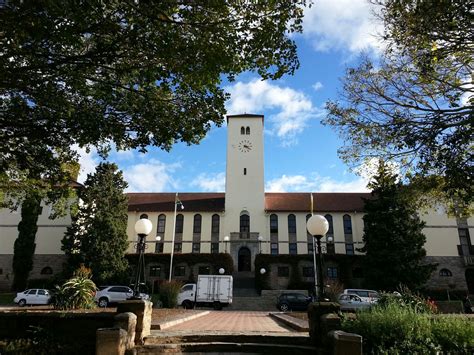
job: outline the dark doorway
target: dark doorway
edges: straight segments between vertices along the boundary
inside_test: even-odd
[[[470,294],[474,294],[474,269],[466,269],[465,274],[466,281],[469,293]],[[240,262],[240,258],[239,256],[239,260]],[[239,264],[240,266],[240,263]]]
[[[251,271],[251,254],[250,250],[246,247],[241,247],[238,253],[238,271]]]

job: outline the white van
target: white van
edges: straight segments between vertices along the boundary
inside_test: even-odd
[[[380,296],[378,292],[374,290],[362,289],[344,289],[343,293],[346,294],[354,294],[359,296],[362,300],[368,302],[375,303],[379,300],[378,299]]]

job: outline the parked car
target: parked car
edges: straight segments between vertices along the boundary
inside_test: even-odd
[[[380,296],[378,292],[374,290],[362,289],[344,289],[343,293],[346,294],[354,294],[359,296],[363,301],[367,302],[376,303],[378,300]]]
[[[338,302],[340,305],[340,309],[343,311],[354,311],[371,308],[370,307],[375,303],[363,300],[361,297],[355,294],[340,294],[338,297]]]
[[[49,304],[51,296],[49,291],[46,289],[28,289],[18,293],[14,299],[14,301],[18,306],[22,307],[26,305],[45,305]]]
[[[278,296],[277,301],[277,305],[276,305],[278,309],[284,312],[291,310],[301,310],[306,311],[308,306],[312,301],[312,297],[306,295],[301,293],[283,293]]]
[[[99,307],[106,307],[110,304],[129,299],[133,296],[133,290],[127,286],[123,286],[116,285],[112,286],[100,286],[98,290],[95,295],[95,301],[98,303]],[[150,298],[148,294],[140,293],[140,298],[146,300]]]

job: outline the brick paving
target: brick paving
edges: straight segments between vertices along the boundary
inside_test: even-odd
[[[201,316],[201,317],[178,324],[167,329],[170,331],[189,330],[200,331],[220,331],[243,332],[276,332],[289,333],[295,331],[280,324],[269,316],[267,312],[243,311],[212,311],[207,315]]]

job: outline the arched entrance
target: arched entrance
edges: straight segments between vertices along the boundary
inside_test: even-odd
[[[470,294],[474,294],[474,269],[470,268],[472,269],[466,269],[465,274],[466,281],[469,293]]]
[[[241,247],[239,250],[238,255],[238,271],[251,271],[251,253],[249,248],[245,247]]]

